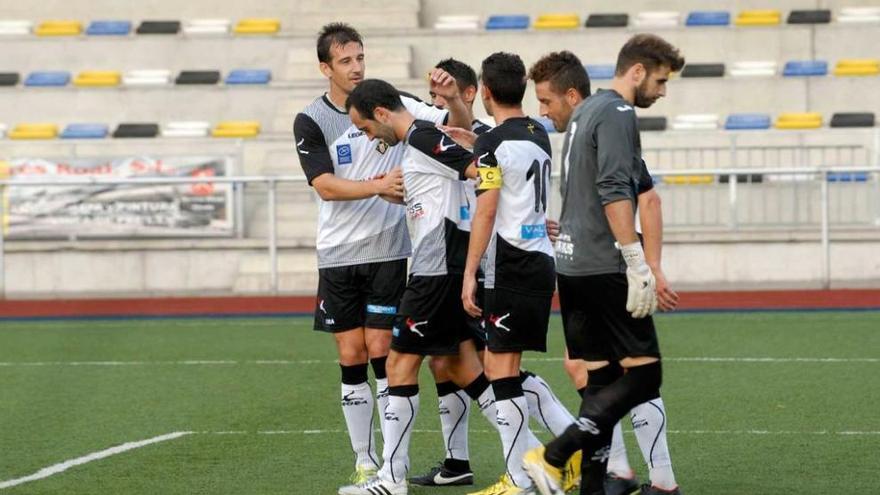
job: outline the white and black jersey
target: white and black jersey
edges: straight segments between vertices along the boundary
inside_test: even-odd
[[[431,122],[416,120],[410,128],[405,139],[407,145],[402,164],[406,194],[405,199],[413,246],[413,253],[410,274],[416,276],[433,276],[463,273],[469,240],[468,230],[462,228],[463,221],[469,223],[470,213],[467,207],[465,179],[465,170],[473,161],[473,154],[456,143]]]
[[[463,213],[468,215],[462,218],[460,228],[469,232],[471,229],[471,222],[476,206],[476,180],[471,179],[467,179],[465,189],[466,193]],[[473,120],[471,130],[478,136],[492,129],[492,127],[479,120]]]
[[[551,295],[555,287],[555,268],[552,246],[547,235],[546,227],[547,191],[551,167],[551,145],[546,131],[540,123],[528,117],[508,119],[498,126],[478,137],[473,149],[481,179],[477,193],[490,189],[500,189],[495,222],[495,231],[490,241],[485,270],[486,289],[503,288],[512,291]]]
[[[330,172],[341,178],[355,181],[368,180],[385,173],[400,165],[403,159],[404,145],[389,146],[381,140],[371,140],[351,122],[348,113],[336,107],[325,95],[317,99],[296,116],[293,128],[300,163],[310,184],[319,175]],[[320,201],[317,237],[318,268],[327,268],[403,259],[411,254],[411,246],[406,232],[405,209],[401,206],[390,203],[378,197],[349,201]],[[408,110],[418,118],[440,124],[446,121],[448,112],[429,105],[410,95],[404,95],[400,98]]]

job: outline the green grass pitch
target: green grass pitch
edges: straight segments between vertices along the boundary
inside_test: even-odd
[[[339,405],[339,372],[330,336],[311,331],[308,318],[241,319],[211,319],[20,322],[0,322],[0,483],[33,474],[42,468],[121,444],[179,431],[194,433],[74,467],[60,474],[1,490],[0,495],[49,494],[332,494],[347,481],[353,462]],[[789,494],[868,493],[875,489],[880,445],[880,312],[805,312],[801,313],[729,313],[669,315],[657,318],[665,361],[663,395],[668,414],[670,447],[678,480],[685,494]],[[435,393],[430,376],[423,372],[421,404],[411,451],[413,470],[421,472],[443,457]],[[478,489],[496,480],[503,471],[499,438],[476,411],[471,418],[470,445]],[[543,376],[572,411],[576,408],[575,396],[558,359],[563,347],[558,316],[553,317],[549,353],[528,355],[524,366]],[[643,480],[646,471],[633,435],[626,433],[630,460]],[[412,489],[411,494],[465,494],[470,489]],[[683,358],[734,358],[715,361]]]

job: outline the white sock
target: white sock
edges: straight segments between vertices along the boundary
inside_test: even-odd
[[[537,375],[527,374],[522,383],[523,392],[528,404],[529,415],[537,421],[555,436],[561,435],[567,427],[574,423],[574,418],[558,399],[544,380]]]
[[[497,428],[496,422],[497,416],[495,401],[494,392],[491,386],[487,386],[479,396],[476,401],[482,415],[493,427]]]
[[[650,477],[652,485],[662,489],[671,490],[677,486],[672,469],[666,434],[667,429],[665,408],[661,397],[639,405],[632,409],[631,414],[634,431],[644,458],[650,472]]]
[[[386,434],[383,452],[384,463],[378,474],[380,478],[398,483],[406,480],[406,476],[409,469],[409,457],[408,453],[411,436],[419,406],[419,396],[417,392],[414,396],[389,395],[389,402],[385,412]]]
[[[368,382],[354,385],[341,384],[341,403],[352,448],[356,455],[356,466],[372,466],[378,469],[379,465],[375,450],[373,434],[374,422],[373,411],[374,401],[371,389]]]
[[[464,391],[460,390],[439,397],[439,408],[441,425],[446,451],[446,458],[469,460],[468,437],[468,420],[471,400]]]
[[[526,399],[522,396],[496,401],[498,431],[501,436],[502,443],[508,475],[516,486],[524,488],[531,486],[531,481],[524,469],[522,463],[523,457],[529,448],[528,433],[529,429],[528,420],[528,405]]]
[[[626,448],[623,436],[621,423],[620,421],[614,426],[609,455],[609,459],[606,471],[622,478],[632,478],[634,474],[628,461]]]
[[[386,377],[382,379],[376,379],[376,403],[379,420],[379,423],[383,438],[385,434],[384,413],[388,403],[388,381]]]

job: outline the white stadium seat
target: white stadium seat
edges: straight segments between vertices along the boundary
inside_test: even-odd
[[[842,23],[880,23],[880,7],[845,7],[840,10],[837,20]]]
[[[131,70],[124,73],[122,82],[124,86],[158,86],[170,84],[171,80],[171,71],[164,69],[149,69],[145,70]]]
[[[23,20],[0,20],[0,35],[7,35],[11,36],[22,35],[29,35],[32,33],[33,25],[33,21]]]
[[[192,19],[194,20],[185,21],[183,27],[184,34],[189,35],[224,35],[229,33],[231,24],[231,21],[227,19]]]
[[[161,137],[204,137],[208,136],[210,129],[210,123],[202,121],[173,121],[167,123],[161,128]]]
[[[777,63],[774,61],[741,61],[739,62],[734,62],[729,69],[730,76],[735,77],[771,77],[777,75]]]
[[[673,11],[648,11],[638,13],[634,19],[633,26],[641,28],[673,28],[680,25],[681,13]]]
[[[440,30],[477,30],[480,26],[480,20],[478,16],[472,15],[445,15],[437,17],[438,18],[434,25],[434,28]]]
[[[719,116],[716,114],[682,114],[676,116],[672,124],[672,130],[716,130],[719,126]]]

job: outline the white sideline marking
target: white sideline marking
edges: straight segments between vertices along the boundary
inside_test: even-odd
[[[0,489],[10,488],[21,484],[46,478],[65,471],[73,467],[102,459],[131,450],[157,443],[179,438],[194,433],[190,431],[181,431],[155,437],[140,441],[130,442],[59,463],[42,469],[31,475],[15,479],[0,482]]]
[[[0,367],[38,367],[61,366],[160,366],[207,366],[220,365],[224,366],[243,365],[268,365],[272,366],[287,365],[337,364],[337,360],[246,360],[242,361],[228,360],[180,360],[178,361],[74,361],[0,362]],[[880,363],[880,358],[844,358],[822,357],[694,357],[663,357],[663,362],[694,362],[717,363]],[[562,362],[562,357],[548,357],[546,358],[525,358],[522,362]]]
[[[700,435],[805,435],[816,436],[829,435],[852,436],[880,436],[880,431],[829,431],[825,430],[807,431],[782,430],[778,431],[760,430],[668,430],[667,434]],[[248,434],[265,435],[308,435],[339,434],[348,433],[343,429],[329,429],[325,430],[278,430],[249,432],[245,431],[220,431],[216,432],[206,431],[199,433],[211,435],[228,435],[233,434],[244,435]],[[424,429],[415,429],[412,433],[441,434],[442,430]],[[490,434],[496,434],[497,430],[480,430],[470,429],[469,433]],[[633,431],[624,430],[630,435]],[[375,433],[382,433],[378,428]]]

